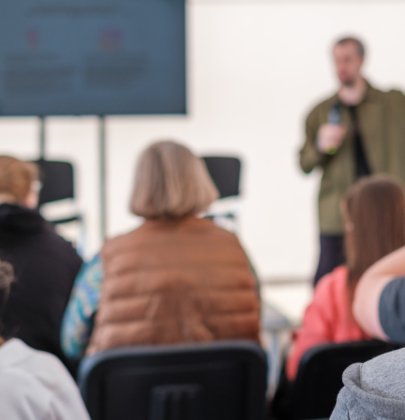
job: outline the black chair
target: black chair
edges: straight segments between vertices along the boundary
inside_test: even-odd
[[[357,363],[363,363],[382,354],[401,348],[403,346],[387,343],[380,341],[375,340],[371,341],[367,341],[348,343],[323,345],[311,349],[305,353],[300,363],[296,379],[292,388],[292,399],[290,403],[292,410],[292,419],[296,420],[329,418],[335,406],[338,393],[343,386],[342,375],[345,369],[352,364]]]
[[[56,161],[49,161],[42,159],[34,162],[39,166],[40,172],[40,176],[42,183],[42,188],[40,192],[39,203],[40,206],[44,204],[69,198],[72,199],[75,197],[74,182],[74,171],[73,166],[70,162]]]
[[[238,196],[240,192],[239,190],[241,171],[241,162],[238,158],[232,157],[202,157],[203,161],[204,161],[209,173],[217,188],[221,199],[234,196]]]
[[[45,205],[68,199],[75,200],[75,185],[74,168],[71,163],[62,161],[50,161],[42,159],[33,162],[39,166],[40,178],[42,185],[39,197],[39,207],[41,209]],[[86,234],[83,216],[76,210],[68,211],[68,215],[64,217],[53,218],[48,221],[56,225],[64,225],[74,222],[78,222],[80,226],[79,236],[74,242],[80,254],[83,250],[84,244],[86,242],[85,238]]]
[[[267,361],[266,354],[257,344],[244,341],[223,342],[203,344],[121,348],[109,350],[83,360],[79,369],[79,386],[92,420],[263,420],[265,415],[265,398],[267,378]]]
[[[221,226],[233,232],[237,232],[237,221],[239,210],[239,206],[240,182],[242,165],[240,160],[235,157],[202,157],[203,160],[213,181],[217,188],[220,196],[220,200],[214,204],[214,208],[205,216],[212,218]],[[232,198],[228,203],[225,198]]]

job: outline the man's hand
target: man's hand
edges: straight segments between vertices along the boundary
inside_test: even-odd
[[[331,124],[323,124],[318,131],[317,146],[318,149],[321,153],[333,155],[340,147],[346,134],[346,130],[343,126],[339,125]]]

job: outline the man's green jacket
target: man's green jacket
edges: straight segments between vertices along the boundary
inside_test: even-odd
[[[317,150],[317,136],[320,126],[328,122],[328,115],[332,106],[339,100],[337,94],[320,104],[309,114],[306,124],[306,141],[300,153],[300,165],[305,173],[309,173],[316,167],[321,167],[323,173],[319,195],[319,205],[320,233],[325,234],[343,234],[343,224],[340,212],[340,203],[343,196],[349,187],[355,183],[355,160],[353,130],[349,109],[341,106],[341,123],[348,129],[342,145],[336,154],[331,156],[322,153]],[[379,173],[388,173],[405,182],[405,97],[402,92],[394,90],[387,92],[380,91],[368,84],[366,95],[357,108],[357,112],[364,148],[372,174]]]

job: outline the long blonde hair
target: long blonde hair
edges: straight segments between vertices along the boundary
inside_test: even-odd
[[[130,208],[133,213],[148,219],[169,218],[176,219],[191,215],[195,215],[207,209],[218,197],[218,192],[212,181],[202,160],[198,158],[186,147],[172,141],[163,141],[151,145],[144,151],[139,160],[135,180],[135,185]]]

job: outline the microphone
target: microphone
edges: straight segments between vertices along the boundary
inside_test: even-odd
[[[328,116],[328,123],[331,124],[335,125],[339,125],[341,120],[340,115],[340,106],[339,102],[336,102],[330,109]],[[327,152],[328,155],[333,155],[337,153],[338,149],[337,147],[330,148]]]
[[[328,115],[328,123],[336,125],[339,125],[340,123],[340,106],[339,102],[336,102],[331,108]]]

